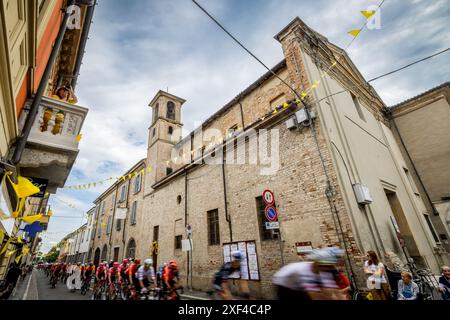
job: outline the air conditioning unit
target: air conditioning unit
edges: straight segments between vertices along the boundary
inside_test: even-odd
[[[294,117],[296,116],[292,117],[288,120],[286,121],[286,125],[288,130],[294,130],[298,128],[298,125],[296,117]]]
[[[307,112],[309,112],[304,108],[296,112],[296,116],[297,120],[298,123],[304,125],[302,126],[307,126],[309,125],[309,121]],[[316,117],[315,113],[312,111],[310,111],[309,114],[311,118],[311,119],[315,119]]]
[[[371,197],[369,189],[365,186],[361,184],[354,184],[353,187],[354,191],[358,204],[362,204],[366,205],[367,204],[371,204],[373,201]]]

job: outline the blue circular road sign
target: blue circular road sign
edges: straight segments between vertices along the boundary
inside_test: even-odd
[[[265,214],[268,220],[272,222],[275,222],[277,219],[277,214],[278,214],[276,209],[272,206],[267,206],[265,210]]]

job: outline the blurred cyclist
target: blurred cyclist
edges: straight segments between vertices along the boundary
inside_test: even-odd
[[[337,248],[314,249],[307,257],[308,261],[293,263],[282,268],[273,276],[273,283],[277,288],[278,300],[290,300],[294,301],[305,300],[345,300],[346,298],[339,288],[336,282],[336,265],[343,254],[343,251]]]
[[[231,261],[224,264],[221,268],[215,275],[213,283],[213,287],[219,296],[224,300],[232,300],[232,295],[229,287],[228,280],[230,275],[235,274],[240,278],[241,274],[241,262],[242,256],[240,251],[233,251],[231,254]],[[239,280],[240,290],[245,298],[249,298],[249,293],[246,285],[248,283],[244,280]]]

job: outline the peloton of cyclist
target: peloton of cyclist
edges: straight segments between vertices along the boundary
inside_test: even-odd
[[[108,276],[108,281],[109,285],[116,283],[116,280],[118,280],[120,276],[119,273],[119,268],[120,264],[118,262],[114,262],[112,267],[110,269],[109,267]]]
[[[153,260],[151,259],[146,259],[143,266],[140,266],[137,272],[137,276],[139,283],[139,285],[141,290],[141,294],[144,294],[148,292],[147,288],[151,286],[156,289],[156,278],[154,270],[152,264],[153,266]]]

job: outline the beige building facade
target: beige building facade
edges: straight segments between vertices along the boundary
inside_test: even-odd
[[[138,225],[143,226],[140,222],[143,214],[143,185],[145,177],[145,160],[141,160],[124,175],[124,179],[119,180],[110,187],[100,196],[95,201],[96,209],[94,219],[95,223],[93,227],[95,232],[92,234],[93,240],[90,249],[93,255],[88,258],[98,264],[99,261],[108,261],[112,260],[117,261],[130,257],[134,258],[146,253],[137,251],[136,243],[141,241],[136,230]]]
[[[449,234],[450,230],[450,127],[449,123],[450,115],[450,82],[441,85],[397,105],[391,108],[391,119],[398,144],[410,170],[409,174],[415,185],[414,194],[422,197],[426,207],[423,212],[434,229],[434,240],[441,242],[448,252],[450,248]]]
[[[375,250],[386,264],[407,262],[396,235],[393,220],[406,240],[406,253],[420,265],[437,271],[444,258],[441,243],[435,241],[423,213],[424,202],[414,194],[412,185],[403,168],[407,166],[391,130],[389,121],[384,114],[385,105],[373,89],[366,82],[343,50],[328,42],[326,38],[313,31],[297,18],[275,37],[283,47],[285,59],[271,70],[301,93],[319,80],[322,81],[306,100],[317,117],[313,127],[306,126],[300,130],[292,130],[287,123],[302,106],[295,103],[274,113],[274,108],[295,98],[293,92],[269,71],[205,122],[201,129],[217,129],[226,140],[223,144],[229,151],[235,145],[245,145],[247,158],[258,152],[250,139],[234,138],[256,132],[259,139],[262,135],[260,129],[276,129],[273,139],[279,138],[279,166],[272,175],[261,174],[269,164],[231,164],[237,158],[226,158],[226,165],[208,165],[195,160],[216,156],[219,151],[207,148],[214,139],[196,141],[195,131],[182,141],[175,129],[181,127],[181,108],[185,100],[160,90],[150,104],[155,114],[149,132],[148,164],[154,173],[146,176],[143,221],[136,236],[141,240],[137,245],[142,254],[156,240],[159,244],[158,266],[170,259],[178,260],[185,281],[192,278],[192,286],[197,289],[209,290],[212,276],[226,259],[228,244],[242,248],[248,256],[251,289],[257,297],[271,297],[271,276],[285,263],[298,261],[297,247],[298,243],[311,243],[312,247],[335,245],[347,249],[347,271],[358,286],[363,287],[365,282],[362,266],[366,250]],[[281,244],[278,232],[265,229],[264,204],[261,197],[265,189],[273,190],[281,229]],[[186,225],[191,225],[193,250],[191,256],[182,250],[181,242],[186,239]],[[368,191],[370,200],[366,205],[357,199],[355,193],[361,185]],[[174,155],[179,159],[188,154],[191,164],[176,164],[172,150],[184,150]],[[361,85],[343,94],[327,97],[356,84]],[[192,259],[192,273],[187,266]]]

